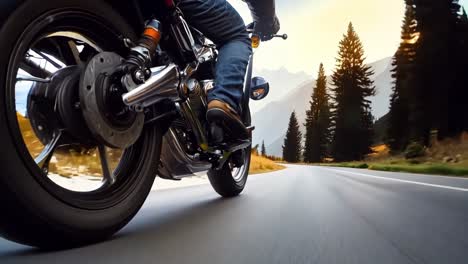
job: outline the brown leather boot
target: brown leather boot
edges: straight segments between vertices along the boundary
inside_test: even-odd
[[[222,128],[224,133],[227,140],[244,140],[249,138],[249,133],[247,129],[243,123],[241,118],[237,112],[228,104],[222,101],[218,100],[213,100],[209,102],[206,116],[209,123],[218,125]]]

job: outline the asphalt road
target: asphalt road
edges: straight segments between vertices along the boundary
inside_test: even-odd
[[[269,174],[252,176],[243,195],[234,199],[220,199],[209,185],[205,185],[155,192],[151,194],[142,210],[132,222],[111,241],[78,249],[56,252],[42,252],[5,241],[0,239],[0,263],[81,263],[236,263],[357,263],[361,264],[404,263],[468,263],[468,179],[432,176],[423,176],[337,168],[333,169],[301,166],[292,166],[285,170]]]

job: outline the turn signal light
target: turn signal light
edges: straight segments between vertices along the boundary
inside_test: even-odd
[[[260,41],[261,43],[260,37],[258,35],[254,35],[251,37],[252,43],[252,47],[254,48],[258,48],[260,45]]]

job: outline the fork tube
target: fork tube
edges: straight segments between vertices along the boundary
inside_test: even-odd
[[[242,106],[242,114],[244,123],[246,123],[247,117],[249,113],[249,104],[251,88],[252,77],[253,69],[253,54],[252,54],[249,61],[249,64],[246,76],[244,88],[244,92]],[[250,124],[246,124],[244,125],[249,126],[252,124],[248,123]]]

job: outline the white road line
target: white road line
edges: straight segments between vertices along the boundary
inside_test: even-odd
[[[455,187],[443,185],[433,184],[420,182],[414,181],[405,180],[394,178],[392,178],[377,176],[361,173],[359,173],[347,171],[333,169],[329,169],[327,168],[326,170],[334,171],[337,172],[350,174],[367,177],[380,179],[405,183],[415,184],[425,186],[440,188],[446,189],[459,191],[468,192],[468,189]]]

